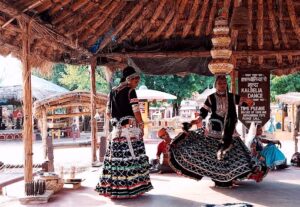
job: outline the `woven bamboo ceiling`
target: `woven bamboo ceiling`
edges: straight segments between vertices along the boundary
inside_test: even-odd
[[[245,68],[254,69],[269,69],[275,74],[289,74],[300,70],[300,0],[294,0],[0,0],[0,53],[4,55],[12,52],[19,57],[22,51],[22,29],[19,25],[18,19],[22,19],[30,23],[31,29],[31,56],[44,61],[77,64],[88,64],[92,57],[97,57],[98,64],[106,65],[111,68],[119,67],[129,62],[147,73],[158,74],[189,72],[208,75],[207,64],[210,60],[211,38],[215,18],[220,14],[227,18],[229,23],[232,27],[230,33],[232,42],[231,46],[233,50],[232,60],[237,70]],[[249,20],[250,24],[233,27],[235,23],[240,24]],[[236,14],[242,15],[241,19]]]

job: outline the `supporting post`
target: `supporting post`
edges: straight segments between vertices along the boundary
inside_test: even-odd
[[[53,141],[52,136],[47,136],[46,140],[47,150],[47,154],[49,162],[48,164],[48,168],[49,172],[54,172],[54,160],[53,145]]]
[[[295,152],[298,152],[298,136],[300,125],[300,107],[298,104],[297,108],[295,122],[294,131],[293,129],[294,134],[293,132],[293,136],[295,143]]]
[[[285,123],[284,124],[285,118],[285,114],[286,116],[284,109],[284,108],[283,106],[282,113],[282,131],[284,131],[284,125]]]
[[[2,106],[0,106],[0,127],[1,129],[2,119]]]
[[[42,135],[43,151],[43,157],[46,161],[48,159],[47,144],[47,139],[48,135],[47,128],[47,115],[46,110],[44,107],[42,110]]]
[[[294,117],[295,110],[295,106],[296,105],[292,104],[292,110],[291,115],[292,113],[291,117],[292,115],[291,119],[292,117],[292,128],[294,126],[295,122],[295,115]]]
[[[96,112],[96,103],[95,99],[96,95],[96,86],[95,77],[96,63],[96,59],[93,59],[91,63],[90,72],[91,86],[90,84],[91,96],[91,118],[91,140],[92,158],[92,164],[96,162],[97,160],[96,149],[97,151],[97,128],[95,116]]]
[[[105,153],[106,151],[107,141],[109,134],[109,120],[104,114],[104,126],[103,130],[104,132],[104,136],[102,136],[100,140],[99,155],[99,161],[102,162],[104,161]]]
[[[19,19],[19,23],[23,31],[22,34],[22,58],[23,68],[22,72],[23,88],[23,111],[24,115],[23,130],[24,157],[24,179],[25,185],[33,180],[32,169],[32,143],[33,127],[32,122],[33,124],[32,115],[32,101],[31,78],[31,68],[29,62],[30,42],[29,38],[30,36],[29,34],[30,26],[27,22],[22,19]]]

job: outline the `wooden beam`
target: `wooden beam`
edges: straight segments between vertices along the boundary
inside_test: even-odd
[[[259,65],[262,65],[264,61],[264,56],[258,56],[258,59]]]
[[[53,16],[65,8],[63,7],[65,6],[71,2],[73,1],[71,0],[60,0],[58,1],[55,3],[54,2],[54,6],[51,10],[50,8],[49,15],[52,16]]]
[[[91,115],[91,113],[89,112],[81,112],[79,113],[62,114],[57,114],[47,115],[47,118],[50,119],[55,119],[66,118],[79,116],[84,115],[89,116],[87,115]]]
[[[137,27],[141,25],[141,23],[144,19],[147,15],[148,16],[151,10],[150,8],[154,1],[149,1],[147,5],[145,7],[143,11],[140,15],[131,25],[120,37],[118,40],[118,43],[121,43],[122,41],[127,39],[133,32]]]
[[[22,13],[26,12],[27,11],[35,8],[45,2],[45,0],[38,0],[36,1],[24,9],[23,8]],[[1,27],[4,28],[8,25],[14,20],[15,20],[15,17],[12,18],[2,25]]]
[[[174,18],[176,17],[174,17],[175,13],[175,8],[173,8],[168,14],[163,23],[162,24],[161,23],[159,27],[154,34],[150,37],[150,41],[152,41],[158,37],[163,31],[170,21]]]
[[[90,81],[91,99],[90,111],[91,119],[91,141],[92,159],[92,163],[96,162],[97,160],[96,150],[97,140],[97,128],[95,116],[96,114],[96,106],[95,102],[96,92],[96,86],[95,75],[97,60],[95,59],[93,59],[91,63],[90,70]]]
[[[87,28],[89,28],[89,25],[93,23],[96,20],[100,21],[100,16],[102,15],[94,15],[97,14],[102,14],[104,7],[102,10],[102,7],[98,8],[99,7],[95,7],[94,3],[90,3],[87,7],[83,8],[82,11],[81,11],[84,16],[84,18],[78,18],[67,20],[66,21],[66,22],[59,25],[60,27],[64,28],[64,30],[68,37],[69,36],[76,34],[76,35],[80,32]],[[63,27],[65,27],[65,23],[67,23],[68,25],[69,20],[71,25],[71,22],[74,26],[66,28]],[[110,3],[111,0],[106,0]]]
[[[76,107],[80,107],[78,106],[85,107],[89,107],[90,105],[90,103],[83,103],[77,102],[79,103],[71,103],[59,105],[51,106],[46,107],[47,110],[51,110],[61,108]]]
[[[30,26],[27,21],[22,18],[18,20],[23,31],[22,36],[22,58],[23,68],[22,72],[23,88],[23,111],[24,115],[23,130],[24,155],[24,180],[25,184],[30,182],[33,180],[32,167],[32,143],[33,127],[32,125],[33,121],[32,116],[33,118],[32,111],[32,97],[31,74],[31,68],[29,63],[30,41]]]
[[[213,0],[212,6],[210,12],[208,23],[208,25],[207,25],[205,34],[208,35],[210,35],[212,32],[212,28],[215,17],[217,5],[217,0]]]
[[[53,5],[51,0],[46,0],[44,3],[35,8],[35,10],[37,13],[41,13],[47,10]]]
[[[22,33],[22,30],[19,28],[11,24],[9,24],[4,27],[1,26],[0,28],[0,32],[1,30],[5,30],[12,31],[18,33]],[[0,17],[0,25],[5,25],[6,21],[3,17]]]
[[[295,8],[293,2],[293,0],[286,0],[287,7],[290,18],[292,25],[293,28],[299,42],[300,42],[300,28],[297,21],[297,17],[295,12]]]
[[[253,51],[247,50],[243,50],[245,51],[233,51],[232,55],[236,56],[240,58],[242,57],[255,56],[273,56],[275,57],[277,55],[293,55],[295,56],[300,55],[300,51],[298,50],[264,50],[251,50]]]
[[[289,64],[292,64],[293,62],[293,56],[290,54],[288,54],[287,58],[288,56],[288,60]]]
[[[140,35],[137,36],[134,40],[134,42],[138,42],[139,41],[144,37],[145,37],[147,33],[151,28],[151,26],[155,23],[157,19],[160,15],[163,9],[166,2],[166,0],[160,0],[160,4],[158,6],[149,23],[144,26],[143,29],[143,30]]]
[[[17,9],[10,5],[1,1],[0,2],[0,10],[5,13],[6,13],[11,16],[16,17],[20,17],[24,20],[22,21],[31,22],[32,27],[35,31],[35,35],[41,38],[46,39],[50,39],[76,50],[88,56],[92,56],[92,54],[86,49],[80,46],[79,46],[77,42],[69,39],[53,30],[47,26],[44,25],[43,22],[39,22],[35,19],[21,12]]]
[[[296,73],[300,71],[300,66],[292,66],[294,67],[288,66],[290,67],[282,67],[271,69],[272,73],[272,74],[277,75],[288,75],[294,73]]]
[[[264,36],[264,25],[263,18],[264,14],[263,11],[264,9],[263,0],[258,0],[257,17],[257,26],[256,24],[258,34],[257,38],[258,46],[259,49],[263,49],[263,45],[264,39],[263,34]]]
[[[279,66],[280,65],[282,64],[282,55],[276,55],[276,59]]]
[[[200,1],[196,0],[194,0],[192,8],[188,19],[186,24],[185,25],[183,29],[182,38],[185,38],[189,33],[193,23],[197,16],[198,9],[199,7]]]
[[[279,49],[280,48],[280,44],[277,32],[277,26],[274,13],[273,10],[274,10],[273,5],[273,0],[267,0],[268,11],[269,19],[269,24],[271,31],[273,44],[276,49]]]
[[[231,42],[230,44],[232,49],[235,50],[237,49],[237,39],[239,31],[235,28],[231,28],[231,33],[230,31],[231,38]],[[233,10],[237,9],[240,5],[240,1],[238,0],[234,0],[234,6]],[[230,25],[233,20],[233,14],[231,17],[230,23]],[[234,14],[234,11],[233,12]]]
[[[224,2],[221,15],[222,16],[226,19],[228,20],[229,15],[229,11],[231,0],[224,0]]]
[[[113,58],[122,59],[127,59],[128,57],[137,58],[159,58],[172,57],[176,58],[195,57],[211,57],[210,52],[208,51],[184,51],[180,52],[136,52],[114,53],[108,53],[98,54],[97,57],[105,57],[115,59]],[[239,51],[233,51],[232,55],[238,58],[242,58],[244,57],[246,58],[250,56],[272,56],[276,57],[276,55],[291,55],[296,56],[300,55],[300,50],[247,50],[243,50]]]
[[[279,3],[279,11],[278,15],[279,21],[279,26],[281,33],[282,38],[285,48],[289,49],[290,47],[288,38],[286,34],[286,30],[285,25],[283,18],[283,0],[279,0],[278,5]]]
[[[104,22],[106,22],[110,15],[112,15],[115,10],[119,7],[123,7],[125,3],[120,3],[116,1],[113,2],[113,3],[109,5],[109,8],[107,8],[106,12],[101,15],[98,19],[95,19],[95,22],[90,22],[93,23],[91,27],[86,28],[84,31],[82,30],[84,29],[86,25],[84,24],[79,26],[80,30],[78,31],[83,31],[79,36],[79,39],[81,42],[84,41],[89,38],[89,35],[96,36],[100,37],[98,36],[100,35],[95,34],[98,28],[101,27]],[[98,16],[96,15],[95,15],[93,16]]]
[[[236,71],[234,70],[232,70],[231,74],[230,72],[231,82],[231,93],[236,94]]]
[[[112,26],[113,24],[113,22],[117,15],[121,12],[124,7],[126,3],[124,1],[122,5],[122,3],[118,4],[118,6],[108,18],[101,26],[102,27],[98,27],[96,33],[95,31],[95,35],[87,39],[87,45],[91,46],[95,44],[95,43],[101,36],[106,34]]]
[[[195,29],[195,36],[198,37],[201,35],[201,31],[205,17],[206,14],[209,1],[210,0],[204,0],[203,4],[202,5],[201,11],[199,16],[199,20]]]
[[[143,1],[139,1],[139,3],[133,8],[129,14],[124,17],[123,21],[122,21],[116,26],[114,31],[109,35],[105,37],[96,53],[97,53],[107,46],[112,40],[113,35],[114,36],[117,36],[122,29],[138,14],[143,7],[144,6],[144,2]]]
[[[208,51],[188,51],[186,52],[143,52],[139,52],[121,53],[108,53],[100,54],[96,55],[99,57],[118,58],[123,58],[127,59],[128,57],[143,58],[155,58],[174,57],[179,57],[177,58],[184,57],[211,57],[210,52]]]
[[[84,6],[89,3],[89,0],[82,0],[80,1],[74,2],[73,4],[63,9],[61,13],[58,15],[54,16],[54,18],[52,20],[52,24],[56,24],[64,20],[69,17],[74,16],[74,13],[78,10]]]
[[[170,37],[176,29],[178,20],[179,20],[183,13],[185,9],[187,2],[187,0],[180,0],[182,1],[178,1],[178,3],[174,5],[176,5],[175,11],[176,11],[174,15],[175,15],[169,27],[164,36],[165,39],[169,39]]]
[[[250,48],[252,48],[253,36],[252,38],[253,25],[252,21],[253,17],[253,12],[252,14],[253,6],[253,0],[248,0],[248,15],[249,21],[247,37],[247,46]]]

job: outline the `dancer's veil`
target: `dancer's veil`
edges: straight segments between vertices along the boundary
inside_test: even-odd
[[[250,151],[251,149],[251,143],[252,143],[254,138],[256,134],[256,130],[257,126],[256,126],[255,122],[252,122],[250,126],[248,134],[246,135],[245,144],[248,148]]]

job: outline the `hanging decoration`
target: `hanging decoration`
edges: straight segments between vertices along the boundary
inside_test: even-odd
[[[216,18],[215,23],[213,30],[213,36],[212,40],[213,48],[211,51],[211,55],[213,59],[208,65],[209,70],[214,74],[228,74],[232,71],[234,66],[233,65],[230,61],[231,55],[232,55],[232,51],[230,47],[231,39],[229,35],[229,30],[228,23],[227,19],[222,16],[220,16]]]

